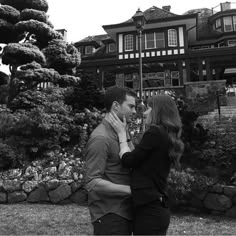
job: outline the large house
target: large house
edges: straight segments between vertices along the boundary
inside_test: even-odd
[[[227,84],[231,84],[236,83],[236,9],[233,9],[233,3],[225,2],[212,9],[207,8],[190,10],[182,15],[178,15],[171,12],[171,6],[164,6],[160,8],[154,6],[144,11],[146,22],[142,34],[142,44],[143,96],[150,96],[156,91],[172,89],[179,93],[183,93],[190,98],[195,98],[202,94],[215,93],[216,90],[221,89]],[[108,81],[119,86],[125,86],[136,89],[139,94],[140,81],[139,72],[139,52],[137,31],[132,18],[122,23],[102,26],[107,34],[101,35],[89,36],[75,43],[75,45],[82,54],[82,62],[79,68],[84,71],[96,75],[99,79],[101,88],[105,88]]]

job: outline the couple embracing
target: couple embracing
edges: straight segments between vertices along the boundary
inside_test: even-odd
[[[88,192],[88,201],[91,218],[95,235],[166,235],[170,221],[170,212],[168,206],[168,197],[166,192],[167,186],[167,179],[172,165],[178,165],[184,146],[180,138],[182,127],[180,118],[177,107],[173,99],[167,95],[156,95],[150,98],[148,102],[148,108],[145,112],[146,119],[145,120],[146,130],[140,142],[134,147],[129,132],[128,127],[132,116],[136,111],[136,94],[127,88],[110,87],[106,92],[104,102],[105,102],[106,114],[103,120],[92,133],[86,147],[86,188]]]

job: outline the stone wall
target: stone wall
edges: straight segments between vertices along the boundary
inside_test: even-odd
[[[216,184],[217,185],[210,186],[205,190],[192,190],[191,195],[188,200],[182,201],[180,204],[181,206],[186,208],[187,209],[193,210],[201,212],[206,212],[211,214],[224,215],[228,217],[231,217],[236,218],[236,186],[228,186]]]
[[[87,204],[87,194],[83,187],[81,180],[76,181],[72,180],[61,180],[55,179],[49,180],[45,182],[41,182],[33,180],[31,181],[25,181],[14,179],[16,180],[0,180],[0,203],[4,204],[9,203],[9,204],[22,202],[37,203],[47,203],[58,204],[75,203],[83,205],[83,204]]]

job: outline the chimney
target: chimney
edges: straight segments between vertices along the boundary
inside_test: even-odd
[[[231,2],[226,2],[224,3],[220,3],[221,9],[221,11],[226,11],[231,9]]]
[[[170,12],[171,6],[169,5],[167,6],[163,6],[162,9],[166,11]]]

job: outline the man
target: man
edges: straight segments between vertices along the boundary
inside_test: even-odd
[[[116,113],[118,117],[123,120],[124,115],[129,123],[133,114],[136,113],[135,108],[135,100],[136,94],[132,91],[126,88],[110,87],[112,88],[107,89],[104,100],[107,114],[101,123],[92,133],[86,147],[86,188],[88,192],[89,208],[95,235],[131,235],[132,231],[131,193],[130,186],[130,175],[129,170],[122,167],[119,155],[119,140],[116,133],[107,120],[108,118],[108,112],[112,111]],[[130,140],[128,141],[132,147]]]

